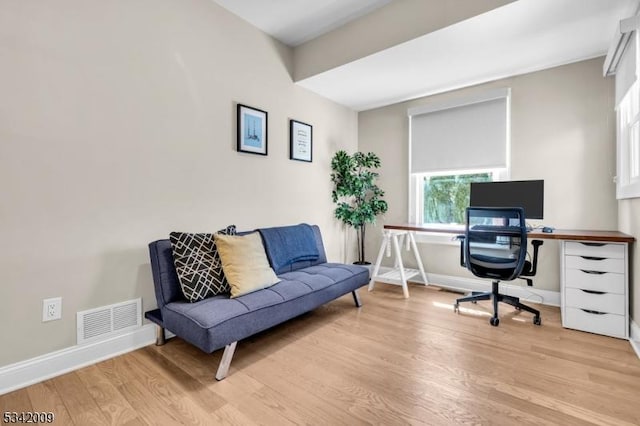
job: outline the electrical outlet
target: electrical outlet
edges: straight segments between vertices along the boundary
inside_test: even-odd
[[[44,322],[61,319],[62,309],[62,300],[60,296],[56,298],[44,299],[43,302],[42,321]]]

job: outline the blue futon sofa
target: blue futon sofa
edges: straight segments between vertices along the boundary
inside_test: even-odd
[[[270,287],[232,299],[227,294],[215,296],[193,303],[188,302],[183,296],[176,272],[170,241],[166,239],[149,243],[150,258],[158,309],[146,312],[145,317],[158,325],[157,345],[164,344],[166,329],[209,354],[225,347],[215,378],[221,381],[226,375],[238,341],[316,308],[351,291],[357,308],[361,306],[356,290],[369,282],[369,269],[359,266],[327,262],[320,231],[317,226],[296,225],[292,227],[265,228],[260,230],[264,247],[272,268],[281,281]],[[306,238],[313,238],[318,252],[318,259],[286,262],[287,234],[278,231],[307,226]]]

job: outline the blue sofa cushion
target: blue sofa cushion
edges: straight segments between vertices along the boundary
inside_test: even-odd
[[[268,288],[232,299],[227,295],[220,295],[195,303],[180,301],[169,303],[162,309],[164,327],[206,352],[212,352],[228,344],[269,328],[286,320],[304,313],[367,284],[369,279],[369,270],[361,266],[332,263],[325,263],[278,275],[282,281]]]
[[[298,262],[307,261],[314,261],[321,257],[317,246],[313,228],[307,224],[299,224],[299,225],[264,228],[259,229],[270,264],[276,273],[280,273],[288,266]]]

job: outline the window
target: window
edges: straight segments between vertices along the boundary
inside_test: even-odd
[[[499,89],[466,99],[409,109],[410,133],[410,201],[409,222],[444,227],[463,224],[465,219],[465,210],[469,203],[470,182],[508,180],[509,126],[509,89]]]
[[[616,193],[618,199],[640,197],[640,84],[637,79],[638,63],[640,56],[637,51],[639,45],[637,31],[634,31],[624,51],[616,72],[615,89],[616,97],[617,133],[617,162]]]

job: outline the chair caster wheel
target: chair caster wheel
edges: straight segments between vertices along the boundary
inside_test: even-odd
[[[495,317],[492,317],[490,320],[490,324],[493,326],[498,326],[499,324],[499,318]]]
[[[477,304],[477,301],[476,300],[472,300],[471,303],[476,304]]]
[[[541,318],[538,316],[537,316],[533,318],[533,324],[536,325],[540,326],[541,324]]]
[[[515,307],[515,308],[517,311],[521,311],[521,308],[519,307]]]

